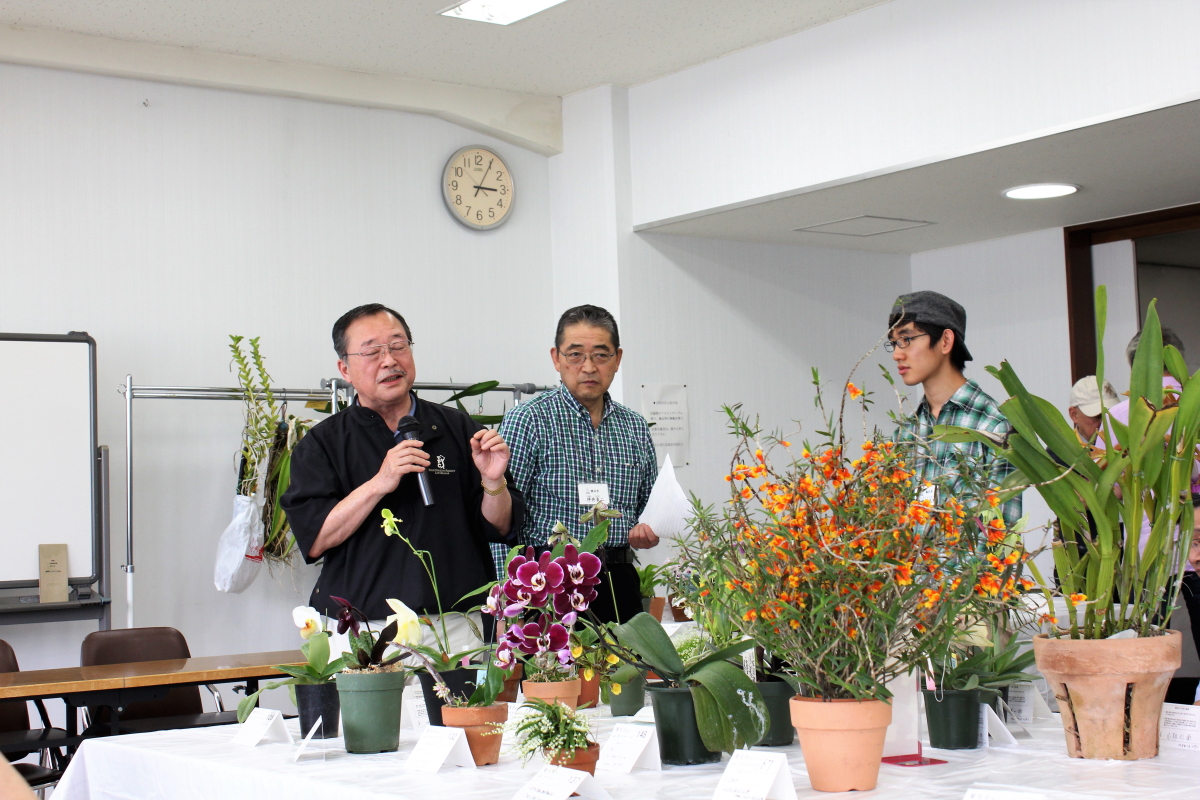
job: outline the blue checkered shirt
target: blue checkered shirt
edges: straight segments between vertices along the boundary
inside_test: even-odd
[[[589,411],[562,385],[508,411],[498,429],[512,451],[509,469],[528,506],[524,529],[518,532],[520,544],[545,545],[556,522],[563,522],[577,539],[583,539],[591,525],[579,523],[579,516],[587,510],[578,503],[578,483],[605,483],[609,486],[610,507],[622,513],[610,526],[608,546],[627,546],[629,533],[643,511],[659,470],[647,422],[638,414],[605,396],[603,416],[599,427],[594,429]],[[503,568],[506,546],[492,545],[498,571]]]

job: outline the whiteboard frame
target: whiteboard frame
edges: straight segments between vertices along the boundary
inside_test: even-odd
[[[102,535],[99,445],[98,447],[96,341],[85,332],[70,332],[66,334],[29,334],[0,332],[0,341],[51,342],[85,344],[88,349],[89,373],[89,409],[90,451],[88,455],[90,462],[91,524],[92,528],[92,575],[83,577],[68,577],[68,583],[72,586],[91,586],[99,580],[103,571],[102,556],[103,550]],[[0,581],[0,589],[19,588],[37,588],[40,582],[35,575],[31,580]]]

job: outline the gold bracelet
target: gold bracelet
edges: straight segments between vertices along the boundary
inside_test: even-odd
[[[501,494],[506,489],[507,483],[506,479],[502,476],[501,481],[502,481],[501,486],[493,491],[487,488],[481,479],[481,486],[487,495],[495,497]]]

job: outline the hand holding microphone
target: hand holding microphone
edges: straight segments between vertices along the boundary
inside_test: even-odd
[[[434,505],[434,499],[425,467],[429,466],[429,455],[421,451],[413,451],[423,457],[423,461],[418,468],[410,470],[416,472],[418,482],[424,505],[428,507]],[[424,443],[419,440],[420,424],[413,416],[406,416],[400,419],[396,432],[401,436],[405,443],[413,442],[417,447]],[[392,450],[403,447],[403,443]]]

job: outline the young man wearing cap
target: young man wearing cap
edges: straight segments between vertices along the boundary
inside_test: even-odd
[[[1095,442],[1102,423],[1102,408],[1112,409],[1121,402],[1115,390],[1109,382],[1105,380],[1102,405],[1101,395],[1096,376],[1088,375],[1076,382],[1070,391],[1068,415],[1081,442],[1091,445]]]
[[[1011,428],[995,401],[974,382],[964,376],[965,363],[973,359],[965,343],[966,313],[962,306],[950,298],[932,291],[919,291],[897,297],[889,317],[889,340],[884,347],[891,353],[902,381],[908,386],[921,385],[924,395],[914,414],[902,423],[900,437],[925,442],[917,466],[917,479],[932,481],[949,475],[950,491],[966,491],[962,478],[955,477],[961,456],[990,470],[992,486],[998,486],[1015,468],[981,443],[947,443],[932,439],[934,425],[951,425],[969,428],[1000,437],[1007,436]],[[1003,504],[1002,511],[1006,523],[1011,529],[1021,517],[1022,502],[1019,496]]]

